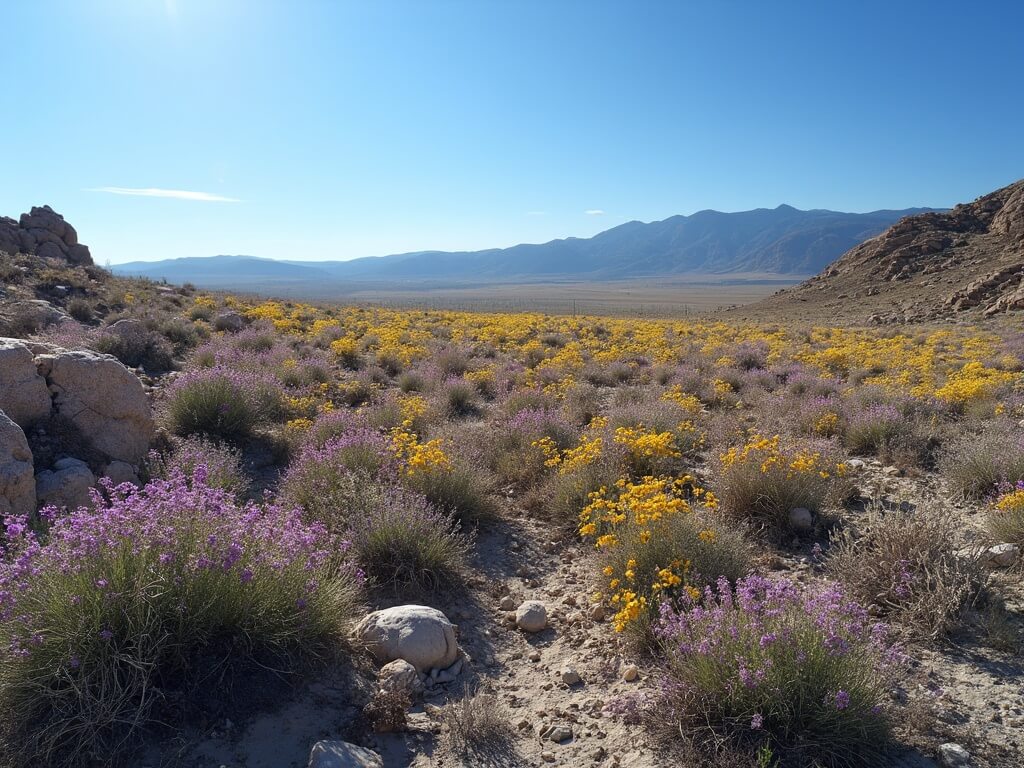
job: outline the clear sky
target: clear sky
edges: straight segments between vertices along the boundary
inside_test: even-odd
[[[631,219],[654,220],[707,208],[739,210],[788,204],[850,211],[955,204],[1024,177],[1024,2],[779,0],[648,1],[556,0],[364,0],[4,0],[3,10],[0,214],[13,215],[47,202],[74,224],[100,263],[230,253],[297,259],[348,258],[424,249],[473,249],[591,234]]]

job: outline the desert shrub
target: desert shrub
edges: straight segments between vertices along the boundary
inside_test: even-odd
[[[493,495],[494,479],[485,468],[470,460],[458,460],[451,463],[449,467],[418,470],[405,474],[405,482],[411,488],[421,493],[435,506],[441,509],[452,510],[463,523],[476,524],[490,520],[497,516],[498,508]]]
[[[281,482],[280,499],[282,503],[300,507],[312,518],[336,529],[338,517],[348,520],[349,508],[354,502],[351,475],[372,478],[395,475],[397,467],[386,437],[370,429],[358,429],[327,441],[322,446],[312,443],[305,445],[293,461]]]
[[[271,419],[280,408],[280,396],[275,382],[267,377],[236,370],[223,366],[195,369],[177,377],[167,389],[165,404],[165,417],[171,433],[183,436],[199,433],[231,439],[249,435],[256,426]]]
[[[1015,485],[1005,488],[991,506],[986,517],[986,528],[992,539],[1001,543],[1014,543],[1024,548],[1024,481],[1018,481]]]
[[[480,764],[491,764],[492,759],[498,764],[503,764],[496,754],[508,749],[514,735],[509,713],[495,695],[482,692],[471,692],[467,685],[459,698],[448,701],[441,710],[442,732],[442,750],[463,760],[475,759]]]
[[[407,371],[398,375],[397,383],[400,390],[405,393],[416,393],[424,391],[426,387],[426,380],[421,373],[414,371]]]
[[[160,334],[148,329],[140,323],[134,323],[130,325],[121,326],[115,331],[102,331],[94,343],[95,350],[112,355],[129,367],[142,367],[148,370],[165,371],[172,367],[173,359],[173,351],[169,343]]]
[[[734,589],[724,580],[695,601],[683,594],[678,610],[665,609],[658,631],[666,658],[661,693],[649,713],[677,733],[697,739],[707,733],[709,741],[722,740],[779,756],[784,764],[832,766],[872,766],[881,764],[891,731],[886,709],[887,691],[899,666],[899,657],[886,642],[884,628],[872,622],[865,610],[835,586],[801,588],[790,582],[753,575],[741,579]]]
[[[74,319],[79,322],[88,324],[94,321],[95,315],[92,304],[87,300],[80,298],[73,298],[67,304],[66,308],[69,315]]]
[[[183,318],[178,317],[167,320],[159,325],[159,333],[172,344],[175,354],[182,355],[195,346],[204,336],[199,327]]]
[[[327,411],[318,416],[303,437],[303,445],[313,445],[321,447],[333,439],[342,437],[348,433],[360,430],[367,429],[369,425],[363,412],[345,408],[340,408]]]
[[[499,424],[489,433],[486,448],[488,465],[504,480],[525,487],[533,485],[542,478],[547,468],[547,455],[538,447],[541,441],[549,441],[555,449],[563,450],[574,444],[577,438],[576,431],[558,411],[531,408],[519,411],[503,423]]]
[[[453,378],[445,381],[437,394],[442,412],[448,419],[455,419],[477,414],[479,410],[477,402],[477,390],[473,383],[461,378]]]
[[[470,361],[468,355],[461,349],[451,347],[447,347],[438,351],[432,358],[432,362],[443,378],[462,377],[470,368]]]
[[[803,436],[829,438],[842,434],[845,430],[845,422],[840,401],[834,396],[819,397],[807,396],[795,396],[782,400],[782,418],[793,423],[795,432]]]
[[[672,600],[685,591],[697,597],[701,588],[723,577],[733,582],[749,570],[751,552],[739,533],[714,520],[715,499],[687,477],[675,479],[647,477],[638,482],[620,481],[612,488],[592,493],[589,504],[580,512],[580,534],[594,542],[599,552],[607,599],[614,613],[613,620],[616,631],[626,631],[636,643],[645,645],[652,639],[651,630],[662,601]]]
[[[472,540],[459,532],[460,527],[453,515],[443,513],[429,503],[423,495],[392,484],[376,484],[366,476],[352,475],[354,482],[366,483],[370,486],[361,490],[362,509],[356,514],[349,514],[347,538],[352,542],[352,555],[372,582],[403,595],[423,593],[456,586],[461,583]]]
[[[379,689],[373,694],[363,710],[363,714],[375,733],[388,733],[401,731],[406,728],[408,720],[407,713],[412,704],[412,697],[410,691],[398,687],[386,689]]]
[[[844,584],[849,594],[899,625],[915,638],[936,637],[947,632],[965,607],[977,593],[979,585],[979,571],[975,560],[959,556],[955,544],[961,523],[949,512],[940,508],[917,511],[884,510],[877,506],[870,509],[856,527],[847,528],[833,536],[826,568],[829,574]]]
[[[789,525],[788,514],[791,509],[803,507],[812,512],[821,512],[828,502],[837,501],[847,494],[850,486],[844,479],[846,469],[834,447],[826,441],[795,441],[789,445],[783,444],[778,435],[768,438],[754,433],[744,446],[734,446],[720,455],[716,489],[724,512],[734,517],[755,521],[775,530],[785,530]]]
[[[51,521],[48,532],[36,537],[19,517],[7,519],[8,554],[0,568],[3,598],[0,619],[4,659],[0,669],[0,705],[5,713],[0,734],[6,764],[121,765],[143,730],[165,721],[162,703],[204,684],[230,690],[231,672],[251,671],[257,663],[285,671],[334,652],[357,608],[358,578],[337,543],[320,527],[303,524],[294,513],[272,506],[238,506],[225,491],[208,487],[200,469],[190,483],[181,475],[151,482],[142,489],[108,488],[93,511],[82,509]]]
[[[953,490],[971,498],[979,498],[996,493],[1001,482],[1012,484],[1024,478],[1024,439],[1019,431],[1005,425],[994,426],[979,434],[967,434],[953,441],[942,453],[939,460],[939,468]]]
[[[874,403],[853,411],[848,416],[843,437],[843,442],[847,449],[856,455],[876,455],[885,447],[907,431],[908,427],[907,419],[895,405],[884,403]]]
[[[237,500],[245,497],[249,487],[249,480],[244,471],[240,453],[229,445],[211,440],[200,435],[193,435],[177,441],[170,450],[162,453],[155,451],[150,453],[146,463],[146,472],[150,478],[168,480],[180,472],[190,479],[199,467],[205,467],[205,481],[208,486],[228,491]]]

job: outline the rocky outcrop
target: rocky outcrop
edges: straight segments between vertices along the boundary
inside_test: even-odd
[[[356,628],[355,634],[380,664],[400,659],[407,661],[420,672],[437,668],[446,668],[455,663],[459,651],[455,635],[455,628],[441,611],[430,607],[415,605],[403,605],[373,612],[365,617]]]
[[[933,320],[966,312],[990,315],[1024,309],[1024,179],[945,212],[930,212],[903,218],[881,234],[848,251],[817,276],[792,289],[784,290],[760,303],[738,309],[737,315],[801,318],[812,314],[816,319],[869,321],[873,323]]]
[[[46,258],[60,258],[77,265],[89,265],[93,263],[88,247],[78,242],[77,231],[49,206],[33,207],[28,213],[23,213],[18,221],[7,217],[0,217],[0,251],[11,253],[27,253]]]
[[[113,357],[91,351],[83,350],[43,354],[36,357],[37,371],[45,378],[53,399],[54,411],[74,423],[90,440],[94,448],[112,460],[136,464],[146,456],[154,430],[151,408],[144,386],[136,375]]]
[[[0,411],[0,516],[15,514],[30,514],[36,510],[36,498],[32,456],[25,434],[17,424]]]
[[[23,343],[14,339],[0,338],[0,406],[10,419],[23,428],[27,428],[34,422],[49,416],[51,408],[51,397],[44,378],[38,375],[34,353]]]
[[[135,482],[137,478],[132,466],[140,463],[147,453],[154,429],[149,398],[139,377],[113,357],[90,351],[69,351],[47,344],[0,338],[0,408],[18,424],[24,427],[51,417],[63,417],[73,424],[107,463],[107,473],[117,482]]]

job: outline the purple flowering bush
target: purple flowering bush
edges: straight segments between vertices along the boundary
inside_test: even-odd
[[[171,432],[183,436],[199,433],[222,438],[239,438],[250,434],[256,426],[274,417],[281,409],[280,385],[273,377],[218,365],[211,368],[195,368],[177,377],[167,388],[164,405],[165,418]]]
[[[866,610],[835,585],[801,587],[790,581],[750,575],[738,581],[735,590],[723,578],[715,588],[708,587],[699,602],[683,595],[678,611],[665,604],[658,629],[665,655],[664,678],[659,699],[651,710],[653,716],[665,718],[674,731],[698,736],[705,727],[738,745],[768,745],[776,755],[800,755],[801,763],[828,766],[875,765],[889,738],[890,727],[885,704],[894,673],[900,666],[901,655],[888,641],[885,626],[871,621]]]
[[[209,486],[226,490],[236,498],[243,498],[249,489],[249,480],[243,468],[241,456],[238,450],[224,443],[216,442],[199,434],[176,440],[171,449],[165,452],[151,451],[146,462],[146,470],[149,478],[167,480],[179,473],[191,478],[200,466],[206,467],[205,482]]]
[[[1008,483],[1012,484],[1024,479],[1024,435],[1014,422],[992,423],[982,433],[969,433],[962,435],[945,447],[939,461],[939,468],[953,490],[971,498],[981,498],[993,496],[997,493],[1001,484]]]
[[[127,485],[96,492],[95,507],[59,516],[52,507],[41,514],[49,529],[37,535],[21,517],[7,517],[5,553],[0,569],[0,702],[6,716],[0,729],[0,745],[11,762],[62,764],[119,763],[142,730],[164,720],[164,702],[203,683],[202,671],[217,668],[219,685],[222,672],[257,662],[283,671],[338,650],[358,604],[361,576],[349,561],[345,545],[319,525],[305,523],[297,512],[270,505],[238,505],[226,491],[208,486],[201,466],[190,482],[181,474],[136,489]]]
[[[310,519],[333,525],[332,520],[349,518],[349,507],[358,502],[353,500],[352,474],[357,474],[366,478],[397,477],[398,464],[386,437],[379,432],[366,428],[358,428],[329,440],[323,445],[307,444],[292,462],[281,483],[279,500],[286,504],[302,508]]]

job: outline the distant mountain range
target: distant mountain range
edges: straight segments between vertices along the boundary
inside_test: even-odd
[[[427,251],[341,261],[278,260],[248,256],[197,257],[113,265],[114,273],[179,283],[190,282],[202,287],[260,291],[286,287],[292,295],[308,290],[318,296],[351,283],[413,286],[417,284],[557,281],[561,280],[600,281],[696,274],[715,275],[767,275],[800,277],[817,273],[849,249],[878,234],[903,217],[933,210],[924,208],[853,213],[818,210],[801,211],[785,204],[776,208],[727,213],[710,210],[649,223],[631,221],[588,238],[565,238],[542,244],[522,244],[507,248],[468,252]]]

